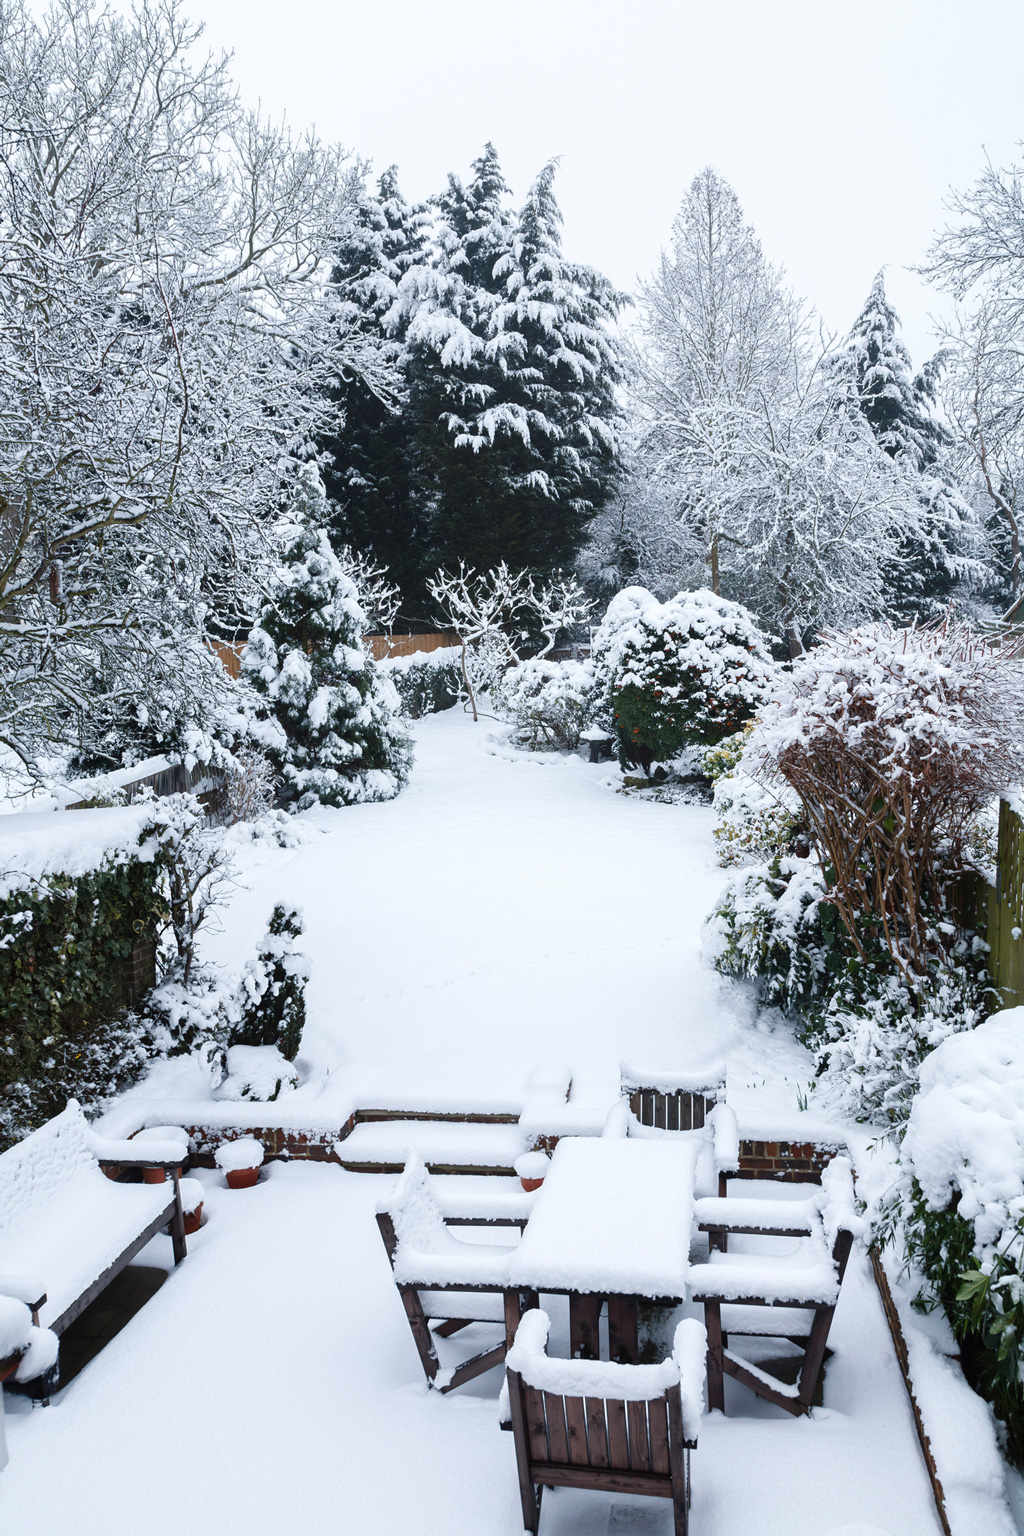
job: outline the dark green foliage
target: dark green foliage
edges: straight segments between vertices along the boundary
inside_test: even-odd
[[[428,609],[425,582],[430,570],[424,500],[419,493],[410,452],[414,426],[404,394],[384,395],[363,375],[354,372],[340,381],[334,396],[338,409],[336,432],[321,439],[320,447],[330,456],[323,472],[326,492],[334,508],[329,530],[337,547],[348,545],[382,564],[403,594],[403,609],[396,624],[399,629],[423,627]],[[376,343],[388,360],[404,369],[404,321],[387,321],[403,274],[425,257],[429,214],[421,207],[408,207],[399,190],[394,166],[380,178],[378,195],[366,193],[360,200],[352,226],[339,246],[332,275],[344,320]]]
[[[0,995],[4,1000],[0,1037],[2,1095],[0,1099],[0,1143],[13,1141],[64,1108],[69,1096],[91,1103],[128,1085],[153,1053],[145,1029],[124,1008],[130,1000],[123,981],[135,945],[155,942],[166,915],[160,884],[160,859],[107,864],[77,879],[55,874],[0,900]]]
[[[339,428],[320,444],[332,457],[324,479],[334,510],[331,536],[385,564],[404,597],[398,628],[416,629],[429,609],[425,580],[437,568],[510,566],[544,575],[572,567],[594,513],[608,497],[616,471],[618,350],[612,334],[621,298],[598,273],[561,256],[559,211],[552,192],[554,163],[543,171],[519,215],[514,214],[494,147],[487,145],[466,185],[455,175],[434,203],[437,217],[428,248],[424,210],[409,208],[400,197],[393,169],[382,178],[378,196],[364,196],[356,223],[338,250],[334,276],[344,312],[400,368],[404,387],[394,399],[383,399],[361,378],[344,379],[338,388]]]
[[[295,943],[304,930],[298,911],[279,904],[275,906],[255,964],[248,966],[242,982],[243,1018],[231,1033],[229,1045],[274,1046],[289,1062],[297,1056],[305,1023],[304,989],[308,974],[305,960],[296,952]]]
[[[1008,1454],[1019,1467],[1024,1467],[1024,1390],[1020,1375],[1020,1342],[1024,1335],[1024,1277],[1010,1250],[1019,1253],[1024,1231],[1024,1218],[1010,1231],[1001,1250],[984,1271],[979,1268],[974,1225],[958,1213],[959,1191],[944,1210],[930,1210],[915,1178],[908,1207],[894,1204],[887,1214],[889,1236],[895,1224],[903,1224],[908,1257],[928,1280],[932,1293],[922,1305],[941,1305],[959,1342],[961,1363],[970,1385],[989,1402],[1006,1427]]]
[[[402,704],[403,712],[409,719],[418,719],[425,715],[445,710],[457,703],[462,693],[463,683],[460,659],[461,651],[453,647],[444,662],[436,665],[426,661],[409,665],[381,668],[396,689]]]
[[[610,677],[609,700],[621,764],[641,766],[648,773],[653,762],[669,762],[690,746],[711,746],[739,730],[753,715],[764,696],[768,660],[763,638],[745,608],[703,591],[680,595],[664,604],[651,603],[617,653]]]

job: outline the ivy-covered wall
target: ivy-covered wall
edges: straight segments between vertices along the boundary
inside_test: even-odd
[[[152,1053],[142,1026],[125,1012],[154,982],[156,936],[166,914],[161,891],[162,853],[154,859],[118,856],[77,877],[50,873],[27,882],[0,900],[0,1147],[6,1146],[63,1108],[70,1095],[87,1103],[128,1084]]]

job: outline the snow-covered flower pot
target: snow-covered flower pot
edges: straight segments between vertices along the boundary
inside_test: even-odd
[[[254,1138],[246,1137],[220,1144],[215,1155],[215,1161],[225,1174],[229,1189],[239,1189],[251,1187],[257,1183],[260,1168],[264,1158],[263,1146]]]
[[[135,1143],[144,1143],[148,1141],[158,1141],[164,1143],[171,1141],[181,1142],[183,1152],[187,1149],[184,1131],[178,1126],[155,1126],[142,1129],[132,1138]],[[164,1168],[143,1168],[142,1173],[143,1181],[148,1184],[157,1184],[165,1182],[167,1176]],[[182,1174],[180,1165],[176,1170],[179,1180]]]
[[[514,1165],[515,1172],[519,1176],[524,1191],[531,1192],[537,1189],[542,1185],[550,1164],[550,1157],[542,1151],[529,1151],[516,1158]]]
[[[193,1235],[200,1230],[205,1192],[203,1185],[198,1179],[186,1178],[180,1181],[179,1190],[184,1220],[185,1236]]]

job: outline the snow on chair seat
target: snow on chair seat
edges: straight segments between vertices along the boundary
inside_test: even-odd
[[[110,1142],[92,1133],[76,1101],[70,1101],[67,1109],[0,1156],[0,1271],[37,1278],[46,1291],[38,1309],[40,1322],[60,1334],[157,1233],[170,1227],[176,1264],[186,1253],[176,1169],[187,1155],[187,1139],[147,1144],[144,1151],[132,1142]],[[171,1172],[171,1181],[158,1184],[115,1183],[102,1172],[102,1163],[163,1168]]]
[[[537,1533],[543,1488],[560,1486],[671,1498],[676,1536],[686,1536],[689,1504],[689,1451],[696,1446],[703,1405],[705,1330],[695,1319],[687,1319],[676,1328],[672,1357],[658,1365],[629,1365],[593,1360],[567,1360],[550,1357],[546,1351],[550,1322],[546,1312],[534,1308],[524,1314],[507,1357],[508,1390],[525,1530]]]
[[[445,1393],[498,1364],[505,1358],[505,1341],[447,1370],[441,1368],[434,1337],[445,1338],[477,1321],[501,1323],[504,1330],[504,1293],[509,1287],[509,1260],[513,1247],[463,1241],[449,1233],[431,1178],[419,1156],[409,1155],[405,1169],[390,1194],[379,1202],[376,1219],[428,1384]]]

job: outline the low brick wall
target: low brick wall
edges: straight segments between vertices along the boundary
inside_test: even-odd
[[[303,1131],[269,1127],[216,1128],[207,1126],[189,1126],[183,1127],[195,1149],[189,1160],[190,1167],[216,1167],[215,1152],[222,1143],[246,1137],[253,1137],[263,1145],[265,1160],[290,1158],[339,1163],[340,1159],[335,1149],[336,1143],[347,1138],[354,1126],[354,1115],[338,1130]]]
[[[742,1177],[793,1183],[813,1182],[820,1183],[822,1171],[835,1156],[848,1150],[841,1142],[831,1144],[810,1142],[766,1141],[740,1138],[740,1173]]]

